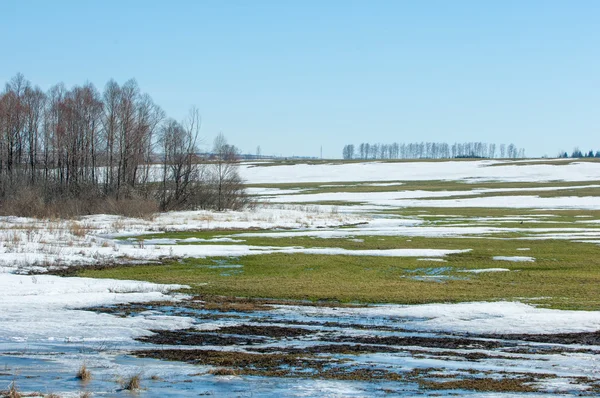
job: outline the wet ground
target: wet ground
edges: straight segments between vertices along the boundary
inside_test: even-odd
[[[600,359],[600,333],[572,333],[548,335],[520,334],[492,334],[484,335],[445,333],[415,330],[414,325],[427,319],[370,315],[367,307],[339,306],[335,303],[301,303],[270,300],[252,300],[221,297],[196,297],[179,303],[161,302],[95,307],[87,310],[119,317],[185,316],[194,319],[192,327],[181,330],[161,330],[140,338],[133,344],[99,342],[42,344],[28,347],[15,343],[12,351],[5,343],[0,359],[0,390],[7,389],[13,381],[24,391],[77,396],[86,390],[100,396],[125,396],[132,393],[125,388],[128,377],[140,374],[143,396],[192,396],[205,395],[228,396],[366,396],[476,394],[490,393],[512,395],[580,394],[593,396],[600,393],[600,378],[597,364]],[[83,362],[91,372],[92,379],[85,383],[75,377],[77,369]]]

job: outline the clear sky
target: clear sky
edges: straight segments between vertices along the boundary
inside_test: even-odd
[[[92,81],[100,91],[111,77],[121,83],[133,77],[171,117],[181,120],[193,104],[199,108],[203,118],[202,134],[208,147],[219,131],[245,152],[254,153],[259,144],[263,154],[318,156],[322,145],[324,157],[341,157],[343,144],[364,142],[471,141],[514,143],[532,156],[555,155],[562,149],[600,150],[600,0],[445,0],[381,1],[323,0],[117,1],[54,1],[0,0],[0,80],[3,84],[18,72],[43,89],[62,81],[68,86]]]

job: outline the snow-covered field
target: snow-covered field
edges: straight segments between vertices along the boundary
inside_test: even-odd
[[[185,286],[43,275],[46,270],[111,263],[146,263],[168,258],[260,255],[270,253],[338,254],[361,256],[415,257],[431,261],[443,261],[445,256],[467,250],[414,249],[352,250],[339,248],[269,247],[242,244],[245,237],[307,237],[359,239],[363,236],[457,237],[520,233],[539,239],[600,240],[599,220],[587,218],[564,228],[544,228],[544,216],[446,219],[457,223],[430,223],[426,217],[403,217],[379,213],[380,207],[489,207],[546,209],[600,209],[600,196],[560,196],[552,197],[506,195],[515,189],[477,190],[477,181],[537,182],[542,181],[581,181],[579,188],[599,188],[585,181],[596,181],[600,175],[600,163],[573,163],[562,165],[504,165],[498,161],[451,162],[365,163],[255,167],[248,164],[241,169],[245,180],[253,184],[371,181],[370,185],[401,189],[401,181],[428,180],[466,180],[473,183],[473,191],[342,192],[310,194],[293,189],[257,188],[251,191],[265,202],[252,210],[219,213],[199,211],[162,213],[148,220],[105,215],[87,216],[77,220],[40,220],[15,217],[0,217],[0,367],[0,392],[14,381],[21,390],[78,397],[81,391],[91,391],[100,396],[124,395],[118,380],[141,371],[145,378],[144,396],[195,396],[206,393],[230,396],[357,396],[414,395],[418,389],[413,383],[399,388],[398,383],[262,377],[218,376],[207,373],[211,367],[128,356],[127,352],[147,346],[134,339],[152,335],[151,331],[217,327],[252,322],[251,315],[213,320],[197,314],[153,308],[128,316],[82,310],[83,308],[148,302],[177,302],[186,298],[182,293],[169,293]],[[411,335],[436,336],[458,334],[565,333],[600,331],[600,311],[570,311],[536,308],[525,303],[489,302],[405,306],[388,305],[359,308],[339,308],[277,305],[263,318],[277,324],[333,322],[395,328]],[[597,380],[600,345],[537,344],[541,351],[556,348],[556,354],[536,354],[534,344],[516,344],[528,353],[514,353],[507,349],[480,349],[483,360],[465,363],[464,358],[439,356],[435,348],[422,349],[420,357],[377,352],[355,359],[359,365],[370,364],[405,371],[436,368],[443,373],[463,372],[466,368],[498,378],[504,372],[546,375],[538,380],[542,391],[570,393],[587,392]],[[173,238],[120,239],[148,233],[206,230],[240,230],[227,238],[188,240],[185,246]],[[356,201],[364,206],[291,205],[281,202]],[[494,256],[498,265],[536,262],[533,256]],[[85,363],[95,374],[93,381],[86,385],[74,379],[78,367]],[[502,222],[537,223],[535,228],[503,227]],[[317,342],[303,339],[275,344],[308,346]],[[505,267],[467,271],[473,273],[509,272]],[[455,199],[451,197],[500,193],[504,195]],[[349,333],[360,337],[368,333],[366,329],[352,328]],[[344,335],[349,329],[340,327],[329,332]],[[381,338],[391,334],[383,329],[375,334]],[[422,394],[436,393],[419,390]]]
[[[317,164],[319,165],[304,164],[262,167],[252,164],[242,167],[242,177],[251,183],[259,184],[321,182],[356,182],[436,180],[463,180],[471,182],[494,181],[526,182],[543,181],[596,181],[600,173],[600,162],[576,162],[564,165],[539,164],[529,165],[516,165],[512,162],[493,160],[477,161],[417,162],[402,162],[396,163],[378,162]]]

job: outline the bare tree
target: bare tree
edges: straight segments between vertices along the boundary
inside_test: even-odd
[[[185,126],[172,119],[168,120],[162,127],[159,141],[161,145],[163,154],[163,168],[162,189],[160,193],[160,207],[163,211],[178,208],[193,208],[199,205],[197,192],[201,179],[203,170],[197,161],[196,157],[198,137],[200,128],[200,120],[199,111],[192,107]]]
[[[214,140],[213,149],[214,160],[212,164],[211,175],[211,181],[215,195],[215,206],[216,210],[221,211],[227,208],[238,208],[244,205],[247,200],[243,190],[243,183],[238,171],[238,155],[236,147],[228,144],[224,135],[220,132]]]
[[[93,211],[80,203],[109,200],[117,204],[121,199],[152,202],[151,208],[169,209],[202,207],[223,209],[242,205],[245,200],[243,185],[237,171],[237,150],[223,138],[216,142],[215,171],[209,175],[197,152],[200,119],[198,110],[193,107],[188,118],[181,123],[165,119],[165,114],[149,95],[141,93],[134,79],[120,86],[114,81],[108,81],[102,96],[90,82],[67,90],[62,83],[52,87],[45,93],[18,74],[0,92],[0,208],[4,209],[8,199],[20,204],[35,201],[42,209],[49,204],[62,204],[66,201],[79,208],[70,214]],[[158,155],[155,150],[157,143],[163,166],[159,167],[153,165]],[[154,168],[163,175],[155,183],[151,172]]]

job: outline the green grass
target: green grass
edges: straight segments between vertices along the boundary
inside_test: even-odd
[[[134,266],[82,271],[79,276],[108,278],[142,280],[160,283],[177,283],[190,285],[194,294],[290,299],[324,300],[329,299],[350,302],[416,304],[423,303],[475,301],[516,300],[535,303],[550,308],[600,310],[600,249],[597,245],[554,240],[534,241],[469,238],[433,238],[365,237],[365,242],[354,242],[347,240],[328,240],[327,246],[361,249],[417,248],[458,249],[473,249],[467,253],[449,255],[446,263],[422,261],[412,258],[366,257],[337,255],[273,254],[224,259],[188,259],[163,265]],[[422,274],[424,268],[447,267],[453,267],[448,275],[465,279],[449,280],[442,283],[415,280],[410,277]],[[516,263],[492,260],[492,256],[524,256],[536,257],[535,263]],[[494,268],[509,268],[511,272],[472,274],[457,272],[463,269]],[[209,268],[219,261],[244,265],[241,269]],[[294,238],[294,242],[282,240],[284,245],[306,243],[307,239]],[[516,251],[524,247],[530,251]]]
[[[449,225],[468,226],[487,226],[519,229],[486,235],[445,238],[394,236],[357,236],[340,238],[324,238],[305,236],[288,237],[275,230],[261,236],[244,236],[240,230],[168,232],[136,237],[140,239],[161,238],[186,239],[191,237],[206,239],[229,237],[243,242],[218,242],[222,245],[235,244],[266,246],[336,247],[351,250],[426,249],[472,249],[468,252],[446,256],[446,262],[420,261],[415,258],[398,258],[375,256],[292,254],[277,253],[231,258],[186,259],[161,265],[133,266],[81,271],[80,276],[139,280],[190,285],[192,294],[282,299],[335,300],[345,302],[413,304],[447,302],[517,300],[552,308],[586,310],[600,310],[600,246],[588,243],[578,243],[565,240],[532,240],[537,234],[536,228],[554,229],[571,228],[598,229],[600,225],[586,224],[585,221],[600,219],[600,210],[552,210],[489,208],[448,208],[423,207],[382,210],[377,212],[378,216],[423,219],[425,226],[436,227]],[[543,192],[528,191],[537,195],[578,194],[597,196],[600,191],[595,188],[573,189],[577,185],[590,185],[598,182],[498,183],[467,184],[455,181],[406,182],[400,189],[445,190],[461,190],[477,188],[527,188],[543,186],[567,187],[567,190]],[[427,275],[428,269],[450,267],[444,274],[452,278],[441,282],[417,280],[413,277]],[[493,256],[533,256],[537,261],[521,263],[494,261]],[[509,268],[510,272],[472,274],[458,271],[482,268]],[[312,184],[278,184],[280,188],[298,187],[329,191],[330,187]],[[381,187],[349,186],[332,186],[333,193],[350,189],[373,191]],[[526,217],[550,223],[508,221],[509,217]],[[222,262],[241,264],[242,268],[213,268]]]

